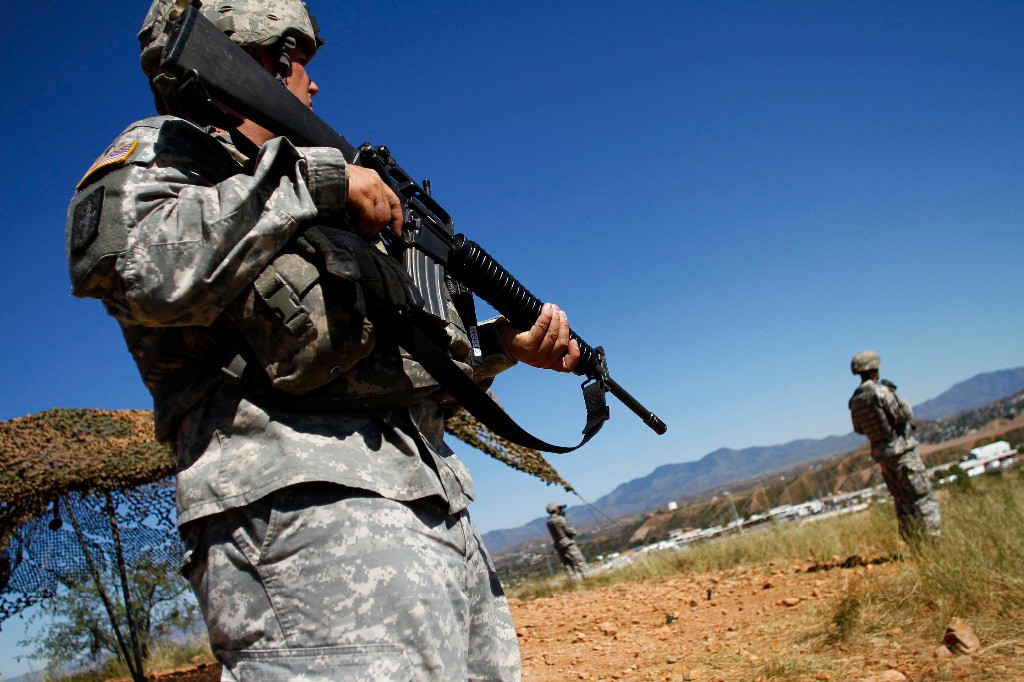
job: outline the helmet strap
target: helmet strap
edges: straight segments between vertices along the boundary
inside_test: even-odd
[[[283,85],[290,75],[292,66],[290,53],[297,45],[296,39],[292,36],[285,36],[278,44],[279,54],[275,64],[275,76]]]

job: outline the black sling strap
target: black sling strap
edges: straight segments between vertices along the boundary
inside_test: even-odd
[[[581,442],[571,447],[550,444],[532,435],[515,422],[511,417],[452,360],[446,348],[441,347],[415,318],[418,312],[405,316],[408,326],[399,335],[405,337],[399,342],[434,378],[452,397],[483,424],[500,437],[522,446],[553,453],[567,453],[582,447],[599,431],[610,416],[605,397],[606,389],[600,381],[586,381],[582,386],[587,415],[587,419]]]

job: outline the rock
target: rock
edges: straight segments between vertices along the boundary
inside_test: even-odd
[[[689,603],[690,608],[694,608],[698,607],[699,603],[696,599],[691,599]]]
[[[880,648],[888,646],[889,642],[886,638],[882,637],[874,637],[869,640],[869,644],[876,648]]]
[[[960,653],[969,654],[973,653],[979,650],[981,645],[977,636],[973,630],[966,621],[961,618],[954,618],[947,627],[945,634],[943,638],[943,642],[951,651]]]
[[[699,679],[699,673],[695,670],[691,670],[686,674],[684,679],[691,682]]]
[[[793,607],[797,605],[801,602],[801,599],[797,597],[789,597],[781,600],[781,605],[788,607]]]
[[[610,622],[605,622],[599,626],[602,632],[606,635],[611,636],[617,634],[619,628],[614,624]]]
[[[814,679],[823,682],[828,682],[832,680],[832,675],[828,673],[823,673],[816,674]]]
[[[766,589],[764,590],[770,589],[774,587],[774,583],[770,580],[766,580],[762,585],[762,589]]]
[[[886,631],[886,635],[896,638],[901,636],[904,634],[904,630],[901,628],[893,628]]]
[[[891,669],[870,678],[871,682],[905,682],[908,678],[901,672],[895,669]]]
[[[934,656],[939,659],[948,658],[953,655],[951,651],[944,644],[937,647],[934,652]]]

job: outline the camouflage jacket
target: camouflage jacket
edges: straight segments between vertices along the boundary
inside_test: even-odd
[[[872,380],[862,382],[849,401],[853,428],[856,432],[867,436],[871,443],[873,458],[891,457],[900,455],[916,446],[917,442],[913,435],[911,422],[914,417],[911,406],[886,385]]]
[[[573,539],[577,533],[575,529],[570,525],[565,516],[560,515],[550,515],[546,522],[547,527],[557,548],[563,548],[576,543]]]
[[[438,494],[454,512],[466,506],[474,494],[467,470],[443,442],[443,393],[423,368],[397,347],[381,348],[370,322],[340,307],[337,297],[326,302],[328,316],[338,327],[332,381],[317,392],[316,409],[304,407],[303,396],[271,406],[255,398],[245,383],[228,379],[220,372],[237,350],[226,341],[239,335],[231,312],[245,309],[260,281],[286,253],[294,256],[296,237],[306,228],[341,211],[347,198],[347,168],[337,149],[297,148],[281,137],[268,142],[250,159],[225,136],[169,116],[138,121],[123,132],[86,173],[68,212],[68,254],[74,295],[98,298],[118,321],[144,381],[153,395],[158,435],[176,442],[179,460],[178,489],[180,523],[248,503],[285,486],[308,481],[328,481],[407,501]],[[470,347],[464,330],[456,322],[447,328],[452,356],[466,372],[485,385],[515,362],[496,349],[475,369],[466,362]],[[352,407],[352,398],[372,393],[374,409]]]

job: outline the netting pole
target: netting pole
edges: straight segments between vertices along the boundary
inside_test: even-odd
[[[140,679],[130,656],[122,635],[110,600],[103,585],[101,577],[88,550],[87,544],[71,505],[66,503],[66,510],[82,550],[91,575],[96,585],[99,594],[115,634],[116,639],[134,681]]]
[[[120,539],[119,529],[116,521],[115,510],[110,492],[108,490],[105,494],[105,507],[109,518],[115,550],[118,570],[122,589],[130,638],[135,658],[135,667],[137,674],[133,673],[133,679],[137,682],[145,682],[142,657],[139,641],[139,634],[134,615],[122,545]]]

